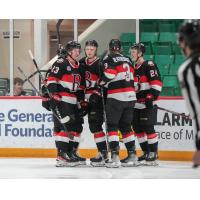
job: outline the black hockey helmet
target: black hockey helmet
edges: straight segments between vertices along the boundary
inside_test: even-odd
[[[182,25],[181,25],[179,29],[179,33],[178,38],[179,42],[185,41],[188,46],[192,49],[200,48],[200,20],[198,19],[194,19],[190,20],[185,20]]]
[[[119,39],[111,39],[111,41],[109,43],[109,49],[113,51],[120,51],[121,49],[121,43]]]
[[[67,52],[69,52],[73,50],[74,49],[81,49],[81,47],[80,43],[79,43],[75,41],[70,41],[66,44],[65,48]]]
[[[85,46],[93,46],[97,48],[98,48],[98,44],[96,40],[88,40],[87,42],[86,40]]]
[[[134,43],[131,47],[131,49],[135,49],[143,53],[142,54],[146,53],[145,52],[145,45],[144,44],[140,42],[141,43]]]

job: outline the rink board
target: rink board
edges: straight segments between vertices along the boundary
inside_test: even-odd
[[[1,107],[0,114],[0,157],[55,157],[56,155],[55,146],[53,136],[53,131],[52,114],[41,107],[41,99],[38,97],[0,97],[0,103]],[[169,160],[191,160],[194,149],[194,132],[192,126],[192,120],[186,120],[173,114],[168,113],[161,111],[158,112],[156,130],[159,136],[159,155],[160,159]],[[87,117],[84,120],[84,129],[80,141],[80,154],[86,157],[91,157],[97,153],[93,137],[88,128]],[[165,97],[156,102],[159,106],[178,112],[188,114],[184,100],[180,97]],[[126,152],[122,143],[121,146],[121,157],[125,157]],[[136,141],[137,149],[139,147]]]

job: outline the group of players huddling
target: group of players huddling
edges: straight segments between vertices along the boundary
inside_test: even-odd
[[[86,159],[81,157],[78,153],[79,142],[81,133],[83,129],[82,125],[84,122],[83,116],[88,115],[89,128],[94,137],[95,142],[99,153],[96,157],[90,159],[91,166],[104,166],[113,168],[123,166],[138,166],[139,164],[152,165],[157,165],[158,153],[158,137],[155,131],[154,126],[156,122],[157,110],[153,103],[158,97],[162,88],[162,83],[159,71],[156,65],[153,61],[144,60],[145,46],[141,43],[136,43],[131,46],[130,51],[133,61],[128,57],[122,54],[121,42],[117,39],[112,39],[109,43],[109,54],[102,59],[97,56],[98,44],[96,40],[90,40],[86,42],[84,47],[85,55],[82,59],[78,60],[81,50],[81,45],[75,41],[68,42],[57,60],[48,71],[46,75],[46,82],[43,88],[43,106],[48,110],[53,110],[60,118],[54,116],[54,135],[57,152],[56,166],[61,167],[71,167],[81,165],[86,165]],[[119,159],[119,153],[120,145],[119,132],[121,133],[123,142],[127,150],[128,156],[122,160]],[[136,136],[143,152],[142,156],[136,157],[135,140]],[[105,121],[106,127],[105,133],[102,127]],[[111,158],[108,157],[110,151]],[[49,92],[46,92],[46,86],[47,88]],[[50,92],[51,98],[48,97]]]

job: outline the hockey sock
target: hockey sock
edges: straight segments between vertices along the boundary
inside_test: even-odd
[[[112,152],[113,151],[119,150],[119,138],[118,131],[110,131],[108,132],[109,140],[109,146]]]
[[[69,139],[66,133],[67,132],[61,131],[59,132],[54,132],[54,135],[56,147],[58,150],[59,151],[68,152],[70,147],[69,146]]]
[[[99,152],[105,151],[106,150],[107,151],[106,137],[104,132],[101,131],[101,132],[92,133],[94,134],[94,139],[97,146]]]
[[[73,131],[71,131],[70,134],[74,136],[73,140],[70,141],[71,152],[73,150],[77,150],[79,145],[80,137],[80,133]]]
[[[126,147],[127,151],[135,151],[135,141],[134,132],[127,132],[129,133],[122,134],[122,140]]]
[[[158,150],[158,136],[155,132],[153,133],[147,135],[147,136],[149,148],[150,152],[157,152]]]
[[[142,132],[140,133],[135,133],[135,135],[136,135],[141,148],[143,152],[148,152],[149,151],[147,137],[145,133],[146,132]]]

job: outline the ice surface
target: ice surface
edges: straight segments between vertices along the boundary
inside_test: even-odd
[[[160,161],[160,165],[156,167],[149,166],[129,167],[122,167],[117,169],[113,169],[101,167],[96,168],[88,166],[84,167],[77,167],[71,168],[67,167],[63,168],[55,168],[55,159],[47,158],[0,158],[0,178],[41,178],[76,179],[83,179],[87,178],[91,179],[95,178],[100,179],[114,179],[129,178],[134,179],[153,178],[157,179],[164,178],[170,179],[177,178],[177,179],[184,178],[200,178],[200,168],[192,169],[192,163],[188,162],[180,162],[164,161]]]

